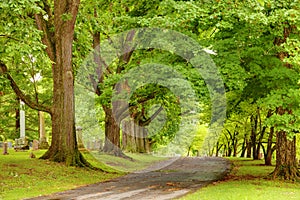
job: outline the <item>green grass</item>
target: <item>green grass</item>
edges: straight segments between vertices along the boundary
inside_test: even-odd
[[[119,172],[128,167],[131,171],[135,168],[142,168],[154,161],[158,161],[159,158],[147,155],[139,155],[129,154],[136,160],[133,162],[112,156],[105,155],[101,155],[97,158],[85,152],[84,155],[90,163],[97,167],[113,173],[109,173],[73,167],[66,167],[65,165],[38,159],[37,158],[33,159],[29,158],[30,151],[24,152],[15,152],[11,150],[8,155],[0,155],[0,199],[10,200],[19,199],[43,195],[66,190],[85,185],[103,181],[124,175],[124,172]],[[99,159],[113,162],[118,161],[120,167],[116,167],[112,168],[101,163]],[[34,151],[34,153],[37,157],[41,156],[45,151]]]
[[[114,157],[112,160],[112,156],[104,154],[99,154],[98,152],[96,153],[92,153],[94,159],[99,160],[114,169],[118,171],[127,172],[132,172],[143,169],[150,165],[154,164],[156,162],[168,159],[167,157],[158,157],[147,154],[139,154],[127,153],[126,155],[134,159],[133,160],[133,161],[126,159],[118,157]]]
[[[273,170],[275,166],[263,166],[263,161],[254,161],[247,159],[232,159],[234,166],[233,170],[228,180],[217,182],[204,188],[203,188],[196,192],[187,196],[179,199],[184,200],[283,200],[293,200],[300,199],[300,182],[286,182],[278,180],[271,180],[267,177]]]

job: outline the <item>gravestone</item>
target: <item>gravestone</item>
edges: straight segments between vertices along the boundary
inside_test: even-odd
[[[25,103],[22,101],[20,101],[20,138],[25,138],[25,125],[26,127],[25,122]]]
[[[37,140],[33,140],[32,146],[32,150],[34,150],[34,151],[39,149],[39,141]]]
[[[3,145],[3,155],[8,155],[8,146],[7,142],[4,142]]]
[[[45,121],[44,112],[40,111],[39,112],[39,131],[40,135],[39,144],[39,149],[48,149],[49,147],[49,143],[47,141],[46,134],[45,125]]]
[[[91,148],[91,143],[92,142],[88,141],[86,143],[86,149],[90,150]]]
[[[76,126],[76,130],[77,140],[78,148],[84,148],[83,142],[82,139],[82,127],[78,126],[77,128]]]
[[[8,144],[8,148],[12,149],[11,148],[13,147],[12,142],[7,142]]]

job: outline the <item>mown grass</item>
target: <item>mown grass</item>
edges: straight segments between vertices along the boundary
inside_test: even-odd
[[[263,166],[263,161],[254,161],[250,159],[232,159],[234,167],[231,173],[226,180],[217,182],[199,190],[199,191],[179,199],[184,200],[270,200],[291,200],[300,199],[300,182],[292,182],[277,180],[271,180],[268,176],[273,170],[275,166]]]
[[[119,157],[115,157],[112,160],[112,156],[106,154],[92,153],[94,159],[99,160],[105,164],[118,171],[125,172],[132,172],[144,169],[145,168],[150,165],[154,164],[156,162],[168,159],[167,157],[158,157],[147,154],[139,154],[127,153],[126,155],[133,159],[133,160],[126,159]]]
[[[33,159],[29,158],[30,151],[24,152],[15,152],[11,150],[8,155],[0,155],[0,200],[9,200],[20,199],[48,194],[66,190],[85,185],[103,181],[121,176],[125,174],[122,167],[133,169],[135,165],[142,167],[147,165],[154,160],[158,160],[158,158],[146,155],[131,155],[135,161],[133,162],[112,156],[104,155],[100,155],[100,157],[95,157],[84,151],[84,155],[90,163],[99,168],[103,169],[108,172],[95,171],[87,169],[72,167],[66,167],[65,165],[38,159],[37,158]],[[112,168],[100,162],[101,159],[113,162],[117,160],[121,167],[121,168],[116,167]],[[34,153],[37,157],[41,156],[45,151],[34,151]],[[118,168],[119,170],[113,169]]]

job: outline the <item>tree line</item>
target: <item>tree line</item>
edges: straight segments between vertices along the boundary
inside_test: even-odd
[[[201,46],[212,48],[217,55],[211,55],[223,78],[227,101],[227,118],[220,136],[214,145],[206,148],[208,153],[217,155],[221,152],[227,156],[241,154],[258,159],[263,152],[266,164],[271,164],[272,153],[276,150],[276,167],[273,173],[274,177],[281,176],[288,180],[299,177],[296,156],[296,135],[299,129],[299,82],[299,2],[295,0],[263,1],[231,1],[227,0],[213,1],[177,1],[173,0],[157,1],[100,1],[58,0],[48,1],[26,0],[14,2],[1,2],[0,40],[1,98],[10,91],[14,91],[12,102],[23,101],[32,109],[48,113],[51,117],[51,133],[52,139],[50,148],[42,158],[77,166],[91,166],[83,157],[78,149],[75,130],[75,117],[74,84],[78,76],[77,72],[87,56],[93,51],[92,59],[95,72],[86,77],[92,84],[92,90],[104,115],[105,138],[104,151],[123,156],[122,149],[146,153],[152,146],[172,139],[183,117],[179,108],[183,102],[167,88],[152,84],[141,87],[132,93],[132,86],[126,81],[120,82],[122,76],[135,66],[150,60],[163,63],[170,63],[190,81],[198,99],[203,104],[190,106],[201,116],[202,124],[209,123],[211,115],[211,102],[205,81],[199,77],[190,63],[174,54],[157,49],[136,50],[131,46],[139,33],[132,28],[151,27],[170,29],[180,32],[197,41]],[[108,67],[102,57],[106,49],[97,48],[103,40],[109,40],[113,35],[129,30],[121,42],[121,51]],[[163,114],[166,115],[166,121],[161,133],[149,138],[144,128]],[[46,78],[41,89],[37,90],[37,84],[29,79],[39,72]],[[126,96],[126,92],[132,95],[128,102],[114,101],[113,96]],[[120,128],[122,123],[124,128],[122,136]],[[127,113],[122,109],[128,105]],[[127,143],[123,147],[120,141]]]

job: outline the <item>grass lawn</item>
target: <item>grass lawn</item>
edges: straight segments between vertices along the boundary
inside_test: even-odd
[[[99,157],[92,156],[86,152],[84,154],[87,159],[95,166],[110,172],[108,173],[73,167],[66,167],[62,164],[41,160],[36,158],[34,159],[28,158],[31,151],[23,152],[15,152],[11,149],[8,155],[0,155],[0,200],[10,200],[43,195],[66,190],[80,186],[108,180],[125,174],[122,169],[127,167],[133,171],[136,165],[139,170],[149,164],[159,160],[159,158],[147,155],[138,155],[130,154],[135,160],[134,162],[106,155],[99,155]],[[112,162],[119,163],[120,167],[111,168],[98,161],[99,159]],[[38,157],[41,156],[45,151],[40,150],[33,153]]]
[[[150,165],[154,164],[154,163],[162,160],[169,159],[166,157],[158,157],[147,154],[140,154],[126,153],[126,155],[134,159],[133,160],[133,161],[126,159],[118,157],[114,157],[112,160],[112,156],[105,154],[94,153],[92,152],[94,159],[99,160],[105,164],[116,170],[124,172],[132,172],[140,170],[145,168]]]
[[[278,180],[271,180],[267,177],[273,170],[275,166],[263,166],[263,160],[255,161],[248,159],[232,159],[234,166],[233,170],[227,179],[223,181],[220,181],[199,190],[199,191],[179,199],[184,200],[284,200],[296,200],[300,199],[300,182],[286,182]]]

